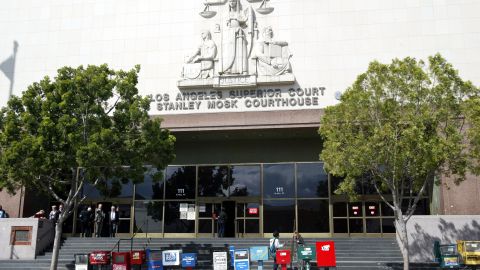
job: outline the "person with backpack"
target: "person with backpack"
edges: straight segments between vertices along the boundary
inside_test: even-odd
[[[284,247],[284,244],[281,244],[279,240],[279,233],[278,231],[274,231],[273,234],[273,239],[272,237],[269,241],[269,253],[271,258],[273,258],[274,262],[273,266],[273,270],[277,270],[278,266],[276,258],[276,251],[280,248]]]
[[[3,209],[1,204],[0,206],[0,218],[8,218],[8,215],[6,211],[4,210]]]

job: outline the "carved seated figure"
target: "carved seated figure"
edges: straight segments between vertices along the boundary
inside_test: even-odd
[[[271,27],[266,27],[263,31],[263,39],[256,44],[255,55],[253,58],[256,59],[257,65],[257,69],[258,75],[268,75],[273,76],[291,73],[291,66],[290,62],[291,54],[288,48],[288,43],[284,41],[273,41],[273,31]]]
[[[199,79],[212,78],[214,71],[214,63],[217,53],[217,48],[215,43],[212,39],[210,31],[204,30],[201,35],[202,39],[202,43],[192,55],[188,59],[183,67],[182,76],[185,79]]]

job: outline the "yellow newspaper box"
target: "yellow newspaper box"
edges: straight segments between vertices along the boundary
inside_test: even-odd
[[[480,265],[480,241],[465,241],[457,240],[457,246],[458,252],[462,258],[464,266],[465,265]]]

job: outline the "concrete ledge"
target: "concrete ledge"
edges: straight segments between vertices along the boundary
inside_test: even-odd
[[[434,259],[433,249],[434,241],[440,241],[441,244],[449,244],[456,243],[457,240],[480,240],[480,215],[439,215],[435,216],[414,216],[407,222],[407,229],[409,245],[409,250],[411,262],[432,262]]]
[[[55,232],[54,227],[54,223],[49,220],[32,218],[9,218],[5,219],[0,219],[0,259],[13,259],[11,260],[24,259],[31,260],[33,259],[53,242]],[[21,227],[27,230],[31,229],[29,239],[26,243],[12,245],[12,227]]]

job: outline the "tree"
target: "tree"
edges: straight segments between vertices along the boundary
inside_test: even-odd
[[[150,164],[159,168],[155,176],[158,180],[162,170],[174,157],[173,150],[175,138],[166,130],[161,128],[160,120],[150,118],[148,114],[150,101],[138,95],[137,82],[139,66],[129,71],[114,71],[106,65],[73,68],[67,67],[59,69],[56,77],[52,80],[48,77],[30,85],[21,97],[12,97],[0,114],[0,186],[12,192],[22,186],[32,187],[45,192],[64,205],[64,211],[60,214],[56,226],[51,268],[56,270],[63,223],[86,197],[80,197],[82,188],[87,182],[95,186],[105,185],[108,180],[117,184],[121,181],[142,182],[146,169],[145,164]]]
[[[478,131],[480,119],[480,107],[478,102],[479,90],[470,82],[461,80],[456,70],[439,55],[429,57],[428,65],[413,58],[396,59],[390,64],[382,64],[376,61],[372,62],[366,72],[358,76],[355,82],[341,96],[339,104],[326,108],[325,113],[321,120],[319,132],[325,141],[321,157],[325,162],[326,169],[334,175],[345,178],[335,193],[349,194],[355,200],[355,185],[359,178],[367,178],[385,203],[394,210],[396,233],[396,238],[403,256],[404,269],[409,269],[408,243],[406,225],[416,208],[418,202],[434,180],[440,181],[442,176],[452,176],[459,182],[465,179],[466,172],[470,169],[478,174],[479,133],[465,131],[466,123],[473,124],[471,131]],[[469,121],[467,117],[477,115],[476,121]],[[408,208],[402,208],[402,202],[408,202]]]

